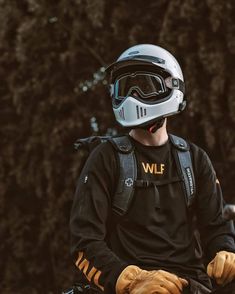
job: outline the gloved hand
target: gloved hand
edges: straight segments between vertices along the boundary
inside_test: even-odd
[[[163,294],[178,294],[182,293],[183,287],[187,286],[188,282],[184,279],[180,278],[173,274],[162,270],[150,271],[142,270],[136,266],[131,265],[126,267],[120,275],[117,281],[116,286],[116,294],[152,294],[156,293]]]
[[[225,251],[221,251],[216,254],[216,255],[214,259],[208,264],[207,269],[207,274],[212,278],[214,278],[219,285],[224,285],[230,282],[234,279],[235,279],[235,254],[230,252]]]

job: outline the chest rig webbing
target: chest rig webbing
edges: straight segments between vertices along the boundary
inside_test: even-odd
[[[141,180],[137,180],[137,167],[136,158],[133,145],[128,136],[109,138],[109,140],[118,152],[119,162],[119,167],[120,171],[119,176],[116,192],[113,199],[112,208],[115,213],[120,216],[125,215],[129,208],[131,204],[134,193],[135,187],[147,187],[156,183],[148,181]],[[186,203],[189,208],[192,204],[196,193],[195,179],[193,170],[191,157],[189,144],[183,139],[174,135],[169,134],[170,141],[173,146],[173,151],[174,159],[176,163],[177,169],[178,174],[182,182]]]
[[[114,213],[115,213],[119,216],[125,215],[131,204],[135,189],[135,187],[147,187],[156,183],[139,179],[137,181],[137,167],[136,158],[133,145],[128,136],[113,137],[103,136],[96,136],[77,140],[75,144],[75,149],[84,148],[89,153],[102,142],[109,141],[114,147],[118,153],[119,177],[115,194],[113,198],[112,208]],[[187,206],[190,207],[193,202],[196,192],[195,179],[193,170],[189,144],[183,139],[174,135],[169,134],[170,141],[173,146],[173,153],[177,168],[178,174],[182,183]],[[167,184],[163,180],[160,184]]]

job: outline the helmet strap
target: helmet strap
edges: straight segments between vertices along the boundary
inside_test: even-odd
[[[162,118],[156,121],[152,124],[148,125],[145,127],[143,128],[146,129],[151,133],[154,133],[163,126],[164,122],[165,122],[165,118]]]

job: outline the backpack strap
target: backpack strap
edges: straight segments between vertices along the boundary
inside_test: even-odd
[[[170,134],[169,135],[171,142],[175,148],[174,149],[174,154],[177,167],[179,173],[183,180],[183,185],[186,198],[186,202],[189,208],[191,206],[194,200],[196,194],[196,190],[195,179],[193,169],[191,156],[190,151],[190,147],[188,143],[183,139],[177,136]]]
[[[130,206],[133,197],[134,191],[134,185],[137,178],[137,167],[136,160],[133,147],[131,142],[128,136],[124,136],[120,137],[114,137],[109,140],[118,152],[120,173],[116,191],[114,197],[112,205],[113,210],[117,215],[122,216],[127,212]]]
[[[111,136],[90,136],[92,137],[82,138],[77,139],[75,143],[74,142],[74,147],[76,150],[80,150],[78,149],[82,148],[90,153],[95,147],[102,143],[107,141],[110,137]]]

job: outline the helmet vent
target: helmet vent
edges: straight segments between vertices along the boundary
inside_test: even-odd
[[[136,108],[137,115],[137,119],[141,118],[142,117],[147,115],[147,111],[146,108],[140,107],[137,105]]]
[[[125,119],[124,110],[123,106],[119,111],[119,115],[124,121]]]

